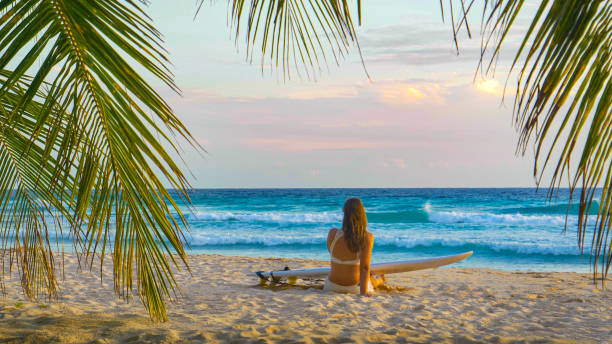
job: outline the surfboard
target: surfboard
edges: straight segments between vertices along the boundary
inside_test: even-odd
[[[454,255],[402,261],[371,264],[370,268],[371,274],[388,274],[415,271],[420,270],[434,268],[455,263],[465,259],[471,256],[473,251],[463,253]],[[322,267],[316,268],[295,270],[259,271],[254,273],[259,277],[263,279],[271,278],[283,278],[324,277],[328,275],[330,271],[330,267]]]

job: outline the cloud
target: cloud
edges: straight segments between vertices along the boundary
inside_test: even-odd
[[[474,86],[476,90],[480,92],[497,96],[501,96],[503,93],[503,89],[502,87],[498,81],[494,79],[481,79],[476,82],[475,86]]]
[[[424,104],[429,103],[440,104],[445,103],[445,97],[449,94],[447,86],[436,82],[417,80],[380,80],[373,83],[362,83],[344,87],[320,87],[315,89],[297,92],[289,95],[290,99],[310,100],[317,99],[342,99],[371,98],[380,103],[387,104]],[[379,126],[384,123],[368,121],[369,122],[361,122],[361,126]],[[330,124],[335,127],[347,127],[345,123]]]
[[[402,46],[420,46],[429,44],[433,42],[439,43],[443,41],[451,43],[452,36],[450,30],[439,23],[427,22],[421,22],[417,24],[412,23],[388,25],[380,27],[371,28],[360,35],[360,44],[363,49],[376,48],[382,48]]]
[[[439,22],[426,21],[391,25],[369,29],[360,36],[360,43],[366,63],[393,64],[419,66],[455,63],[476,63],[481,55],[481,35],[475,35],[471,40],[461,32],[458,38],[459,47],[458,51],[452,39],[452,28]],[[511,62],[528,26],[524,24],[525,18],[519,18],[509,34],[505,37],[502,52],[496,61]],[[492,51],[495,44],[491,43],[488,52]],[[485,55],[485,63],[489,61]]]
[[[267,92],[263,89],[258,92],[252,92],[245,96],[240,94],[226,95],[223,90],[210,88],[185,88],[182,97],[169,93],[168,97],[176,103],[187,104],[220,103],[230,103],[234,104],[264,102],[272,100],[300,101],[323,100],[340,100],[363,99],[371,100],[384,104],[440,104],[445,103],[445,97],[449,94],[448,88],[459,79],[466,84],[470,78],[455,78],[442,82],[438,81],[409,78],[405,79],[378,79],[374,82],[355,82],[336,85],[309,85],[305,87],[296,87],[288,86],[284,88],[278,88],[273,92]],[[331,127],[347,127],[346,123],[340,122],[327,124]],[[381,126],[381,123],[369,122],[359,126]]]
[[[340,128],[345,128],[350,127],[350,124],[347,122],[338,122],[334,123],[322,123],[318,125],[319,127],[324,128],[333,128],[331,129]]]
[[[372,127],[376,127],[383,126],[385,123],[383,121],[377,120],[369,120],[365,121],[358,122],[355,124],[359,127],[365,127],[363,128]]]
[[[434,82],[393,80],[378,82],[367,87],[367,91],[376,97],[380,103],[389,104],[443,104],[447,95],[449,95],[448,87],[442,84]]]
[[[425,93],[415,87],[410,85],[398,84],[390,84],[377,89],[376,90],[378,93],[380,99],[382,103],[403,104],[416,104],[421,103],[423,98],[425,98]]]
[[[440,23],[426,22],[416,24],[412,23],[391,25],[370,29],[362,34],[360,38],[360,43],[367,63],[375,63],[411,65],[425,65],[446,64],[450,62],[473,60],[480,52],[479,45],[472,41],[462,41],[458,54],[452,39],[452,29]]]
[[[185,88],[182,92],[182,98],[174,93],[169,94],[170,98],[179,98],[179,101],[183,103],[195,103],[218,102],[245,102],[252,101],[257,99],[257,97],[249,96],[229,96],[221,94],[217,92],[211,88]]]
[[[391,163],[395,166],[402,169],[406,168],[407,165],[403,159],[395,158],[393,159],[391,159]]]
[[[403,65],[415,65],[419,66],[445,64],[456,62],[466,62],[471,63],[477,60],[480,49],[475,47],[466,47],[461,47],[459,55],[454,48],[434,47],[429,48],[421,47],[414,47],[378,49],[369,54],[366,54],[366,63],[398,64]]]
[[[379,165],[385,168],[393,167],[401,169],[405,169],[407,166],[407,164],[404,159],[398,158],[392,158],[392,159],[381,161]]]
[[[337,98],[354,98],[359,96],[358,90],[353,87],[337,87],[319,88],[311,87],[307,89],[295,92],[289,94],[286,98],[292,99],[296,99],[309,100],[314,99]]]
[[[427,166],[430,168],[441,168],[446,169],[451,168],[452,164],[448,161],[444,160],[440,160],[438,161],[431,161],[427,163]]]
[[[330,150],[363,149],[381,147],[384,143],[373,141],[345,140],[313,140],[278,138],[250,138],[242,140],[242,143],[249,147],[260,148],[265,148],[284,151],[307,151]]]
[[[386,139],[374,139],[364,140],[345,138],[347,139],[333,139],[307,138],[276,138],[252,137],[238,141],[249,148],[258,149],[266,149],[276,151],[302,152],[309,151],[340,150],[371,149],[384,148],[406,148],[423,147],[429,143],[421,140],[410,141]],[[391,165],[398,167],[404,168],[405,164],[402,159],[395,158],[388,161]]]
[[[314,177],[320,175],[320,170],[316,169],[312,169],[314,170],[310,170],[310,175]]]

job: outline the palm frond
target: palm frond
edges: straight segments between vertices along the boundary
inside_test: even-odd
[[[542,0],[534,13],[526,8],[526,0],[484,0],[483,31],[488,34],[483,40],[481,64],[487,52],[491,59],[481,65],[486,71],[492,68],[518,17],[530,15],[531,21],[512,62],[511,72],[516,72],[517,78],[514,108],[514,121],[519,134],[517,151],[523,154],[533,141],[535,149],[534,176],[538,185],[542,182],[545,171],[551,170],[549,195],[551,198],[567,176],[572,194],[579,192],[579,222],[577,230],[579,248],[584,251],[589,215],[598,190],[602,191],[590,247],[594,277],[601,273],[605,279],[612,263],[612,237],[610,233],[610,221],[612,214],[612,140],[611,121],[612,78],[610,73],[612,65],[612,5],[609,1],[557,0]],[[467,23],[467,15],[461,19]]]
[[[126,298],[136,291],[153,319],[166,319],[165,300],[175,297],[179,291],[170,268],[179,264],[174,255],[186,265],[182,228],[187,225],[178,205],[166,189],[158,174],[188,202],[188,182],[170,154],[178,151],[173,135],[177,135],[194,145],[191,135],[166,103],[132,66],[136,64],[178,92],[169,71],[160,33],[152,25],[138,3],[130,1],[88,0],[4,1],[0,5],[0,69],[4,70],[0,84],[2,127],[0,139],[0,165],[9,167],[0,196],[3,224],[13,221],[12,229],[3,231],[2,243],[11,253],[23,256],[17,263],[28,295],[36,295],[30,286],[46,284],[48,294],[53,295],[56,285],[46,215],[55,214],[69,222],[69,232],[78,251],[83,253],[90,267],[97,252],[104,259],[108,247],[112,250],[115,290]],[[177,221],[172,213],[180,214]]]
[[[291,78],[293,70],[297,75],[315,79],[323,66],[327,67],[330,60],[337,64],[347,55],[351,46],[355,43],[359,51],[359,45],[348,2],[343,0],[228,0],[228,8],[236,40],[243,34],[246,41],[246,58],[251,64],[255,55],[260,55],[262,74],[267,66],[271,68],[280,68],[284,80]],[[361,19],[361,1],[358,1],[359,23]],[[206,0],[199,0],[198,11],[199,11]]]
[[[37,123],[31,119],[38,116],[43,108],[42,104],[32,102],[21,112],[22,116],[19,120],[9,120],[13,107],[22,100],[24,83],[20,83],[0,96],[0,207],[0,241],[2,245],[2,260],[10,256],[20,268],[22,287],[27,297],[34,297],[40,293],[40,288],[44,288],[49,297],[55,297],[57,290],[53,254],[49,238],[49,224],[45,215],[49,213],[55,214],[44,200],[49,198],[52,202],[57,200],[48,189],[39,189],[39,185],[46,184],[55,172],[56,159],[47,156],[41,146],[29,144],[30,135],[23,135]],[[60,123],[58,131],[66,134]],[[3,78],[7,75],[2,73]]]

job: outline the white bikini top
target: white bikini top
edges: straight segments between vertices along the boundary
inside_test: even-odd
[[[341,229],[337,229],[335,236],[330,246],[329,253],[330,251],[331,262],[339,264],[352,265],[356,265],[360,264],[360,251],[357,252],[357,258],[353,260],[341,260],[337,258],[334,257],[332,252],[338,239],[343,236],[343,233]]]

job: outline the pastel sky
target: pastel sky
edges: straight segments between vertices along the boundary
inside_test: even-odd
[[[188,165],[193,187],[487,187],[534,186],[532,174],[532,154],[517,158],[515,152],[517,135],[512,125],[512,96],[508,97],[503,105],[501,96],[507,68],[516,39],[512,36],[507,44],[508,52],[499,61],[495,78],[474,78],[480,49],[480,17],[472,21],[473,39],[462,38],[457,57],[448,23],[442,23],[438,0],[416,1],[381,0],[364,1],[364,23],[358,30],[362,51],[371,80],[367,79],[355,49],[338,67],[332,64],[319,75],[316,82],[295,77],[283,83],[278,74],[268,68],[263,76],[259,63],[250,64],[245,61],[244,41],[233,42],[227,22],[227,1],[217,1],[203,8],[194,21],[195,2],[191,0],[176,1],[153,1],[148,10],[155,24],[165,37],[177,83],[184,92],[181,97],[159,88],[180,117],[208,152],[202,155],[186,147],[183,157]]]

